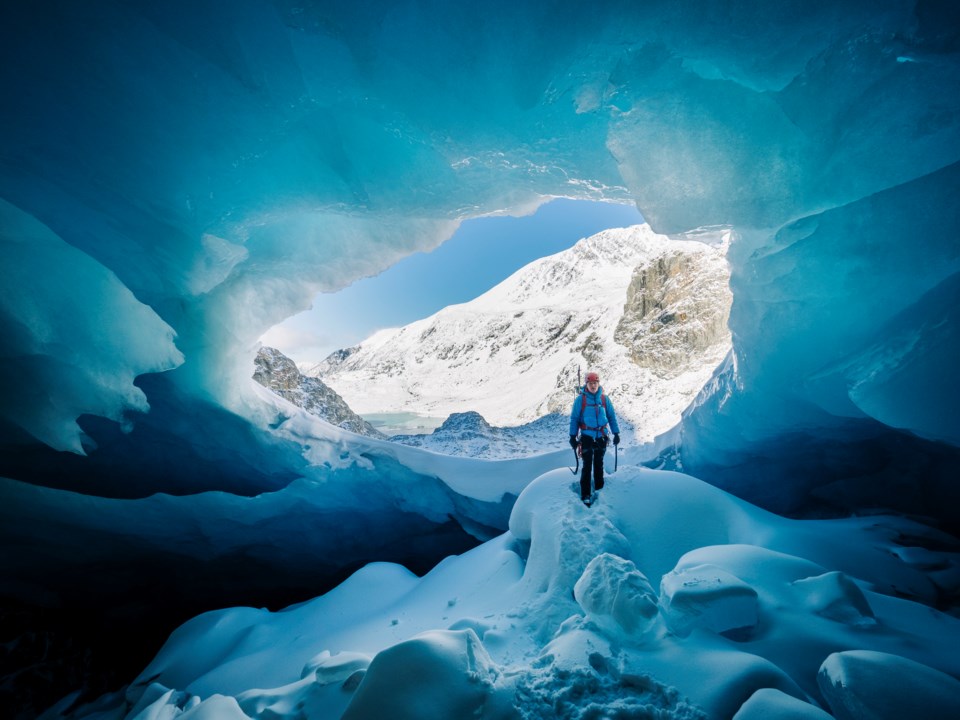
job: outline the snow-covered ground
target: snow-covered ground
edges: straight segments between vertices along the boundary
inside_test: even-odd
[[[254,608],[230,608],[196,617],[177,630],[132,686],[86,709],[87,720],[256,720],[412,718],[737,718],[960,718],[959,619],[931,607],[960,584],[958,554],[930,549],[950,539],[906,519],[879,516],[838,520],[790,520],[772,515],[689,476],[672,472],[623,467],[608,483],[592,509],[581,505],[567,470],[543,473],[524,490],[512,511],[508,531],[459,557],[450,557],[421,579],[396,564],[372,563],[322,597],[274,613]]]
[[[731,348],[726,323],[730,300],[726,254],[730,229],[704,229],[676,238],[655,233],[647,224],[610,230],[581,240],[566,251],[534,261],[471,302],[447,307],[432,316],[400,328],[380,331],[355,348],[338,352],[310,371],[336,390],[357,414],[412,412],[443,417],[453,413],[477,412],[493,426],[514,428],[555,412],[569,413],[580,370],[599,370],[605,390],[615,402],[619,416],[634,427],[640,441],[648,441],[677,424],[684,410]]]

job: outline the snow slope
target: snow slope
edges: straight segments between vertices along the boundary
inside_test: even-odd
[[[494,426],[516,426],[554,412],[569,413],[579,368],[599,370],[604,388],[614,401],[619,416],[636,427],[639,439],[648,440],[672,427],[731,347],[725,325],[730,301],[725,253],[730,231],[718,230],[695,232],[697,240],[672,238],[654,233],[648,225],[611,229],[581,240],[573,248],[531,263],[470,303],[447,307],[434,315],[401,328],[380,331],[355,348],[338,352],[309,372],[323,378],[357,413],[412,412],[435,416],[476,410]]]
[[[254,718],[260,720],[391,718],[565,718],[634,717],[685,718],[853,718],[956,717],[960,695],[959,619],[930,608],[940,594],[957,590],[960,571],[957,553],[919,548],[948,540],[934,531],[899,517],[875,517],[812,521],[781,519],[684,474],[626,467],[609,481],[593,509],[580,504],[566,470],[548,471],[524,489],[512,512],[509,531],[458,557],[449,557],[421,579],[395,564],[371,563],[325,596],[276,612],[237,607],[204,614],[182,625],[131,687],[84,711],[89,720]],[[897,702],[886,708],[881,701],[894,694]]]

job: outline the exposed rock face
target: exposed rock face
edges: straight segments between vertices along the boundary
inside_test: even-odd
[[[619,420],[637,429],[639,439],[650,439],[670,429],[730,350],[730,335],[726,325],[731,303],[726,249],[731,234],[725,228],[709,228],[674,237],[655,234],[646,224],[630,228],[612,229],[582,240],[566,251],[535,261],[471,302],[448,307],[432,316],[401,328],[381,331],[354,348],[336,353],[309,371],[336,389],[361,413],[411,412],[431,416],[476,411],[496,427],[515,427],[552,413],[569,414],[577,383],[578,369],[599,371],[603,388],[614,402]]]
[[[709,257],[697,258],[678,252],[668,252],[636,267],[628,289],[623,314],[615,330],[614,340],[628,349],[631,360],[641,367],[648,367],[661,378],[673,378],[690,368],[692,360],[715,346],[729,342],[728,321],[732,299],[723,272],[705,272],[703,267],[713,259]]]
[[[361,417],[352,411],[343,399],[334,391],[317,378],[302,375],[292,360],[274,348],[262,347],[255,358],[255,371],[252,377],[260,384],[294,404],[334,425],[358,434],[381,438],[385,436]]]

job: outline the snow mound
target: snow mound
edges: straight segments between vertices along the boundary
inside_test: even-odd
[[[875,623],[873,612],[860,587],[846,574],[838,572],[830,572],[819,576],[797,580],[795,586],[807,592],[808,606],[810,610],[822,616],[838,622],[869,625]]]
[[[733,720],[769,720],[773,718],[780,720],[831,720],[832,716],[822,709],[777,690],[766,688],[755,692],[733,717]]]
[[[428,717],[455,718],[477,717],[483,708],[499,674],[493,662],[474,631],[469,629],[461,631],[432,631],[395,645],[377,655],[360,685],[352,702],[343,716],[343,720],[363,720],[367,718],[393,718],[397,720],[416,720]]]
[[[845,703],[867,707],[877,685],[904,676],[915,708],[944,707],[958,685],[960,620],[932,609],[937,592],[923,568],[896,553],[904,539],[921,537],[922,527],[893,516],[812,521],[782,519],[681,473],[626,467],[609,478],[594,507],[584,507],[567,470],[541,474],[520,495],[511,514],[509,531],[460,556],[448,558],[421,579],[390,563],[367,566],[327,595],[276,613],[246,608],[226,609],[195,618],[177,631],[128,692],[133,701],[151,696],[155,717],[179,718],[188,701],[198,714],[208,705],[230,714],[236,709],[220,696],[235,697],[244,713],[258,720],[292,720],[308,710],[310,718],[434,717],[523,718],[665,717],[678,718],[779,716],[813,720]],[[923,566],[940,568],[949,554],[927,549]]]
[[[671,631],[680,636],[687,636],[694,628],[701,627],[717,633],[749,630],[756,626],[758,619],[757,591],[733,575],[719,568],[709,565],[702,565],[669,573],[662,579],[660,601],[666,622]]]
[[[960,718],[960,681],[940,671],[906,658],[875,651],[853,650],[831,654],[822,665],[818,678],[819,684],[837,720],[894,720],[911,717],[922,718]]]

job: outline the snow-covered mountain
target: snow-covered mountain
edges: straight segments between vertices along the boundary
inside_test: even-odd
[[[317,378],[302,375],[294,362],[277,349],[264,346],[260,348],[255,359],[255,368],[253,379],[295,405],[337,426],[355,433],[375,437],[385,437],[361,417],[351,410],[339,395]]]
[[[476,411],[493,425],[517,426],[554,412],[568,413],[580,370],[596,369],[621,418],[635,427],[637,439],[647,440],[672,427],[731,347],[727,318],[731,300],[725,254],[730,234],[726,228],[703,229],[673,238],[655,233],[647,224],[605,231],[582,240],[566,251],[535,261],[471,302],[452,306],[402,328],[382,330],[354,348],[338,351],[309,371],[335,389],[357,413],[412,412],[436,416]]]

